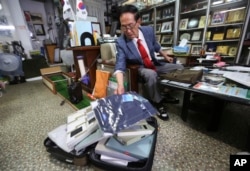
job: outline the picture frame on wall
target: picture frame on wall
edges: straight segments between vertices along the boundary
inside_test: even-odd
[[[227,13],[226,12],[222,12],[219,11],[215,12],[214,12],[212,16],[211,25],[213,25],[224,24],[226,17]]]
[[[143,14],[142,17],[142,22],[149,22],[150,20],[150,14],[148,12],[147,14]]]
[[[30,17],[33,24],[43,24],[43,20],[42,15],[41,13],[30,13]]]
[[[184,30],[188,28],[187,27],[189,19],[187,18],[183,19],[180,20],[179,28],[180,30]]]
[[[171,44],[173,41],[173,35],[162,35],[161,38],[161,44]]]
[[[41,36],[45,35],[45,31],[43,25],[44,24],[33,24],[35,32],[37,36]]]
[[[101,37],[102,34],[100,22],[91,22],[92,28],[92,30],[93,34],[95,30]],[[112,31],[112,30],[111,29],[111,31]]]
[[[173,21],[169,21],[167,22],[163,22],[161,28],[161,32],[171,32],[172,30],[172,25]]]

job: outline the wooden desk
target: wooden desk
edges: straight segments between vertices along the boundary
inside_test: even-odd
[[[79,56],[83,56],[84,65],[87,73],[90,79],[90,81],[88,85],[84,84],[82,84],[83,89],[88,92],[91,93],[92,93],[93,90],[95,85],[96,77],[96,68],[97,70],[96,62],[99,57],[100,53],[100,46],[80,46],[78,47],[74,47],[67,49],[73,51],[74,60],[76,72],[76,80],[78,80],[81,76],[78,61],[77,57]]]

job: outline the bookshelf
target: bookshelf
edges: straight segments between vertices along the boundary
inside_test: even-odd
[[[230,64],[250,65],[247,61],[248,45],[249,40],[245,40],[247,30],[250,30],[249,21],[250,15],[249,6],[250,2],[247,0],[188,0],[190,1],[182,0],[170,0],[162,3],[151,5],[141,10],[142,16],[145,14],[150,14],[151,20],[143,21],[141,25],[152,25],[155,30],[157,39],[163,47],[172,47],[179,44],[180,40],[184,38],[188,39],[190,47],[190,51],[188,56],[195,57],[199,57],[198,51],[193,50],[202,48],[207,51],[211,51],[219,53],[224,61]]]

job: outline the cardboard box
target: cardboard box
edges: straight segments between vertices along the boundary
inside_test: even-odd
[[[56,75],[61,75],[65,77],[64,81],[66,78],[69,82],[71,79],[71,78],[70,74],[63,72],[60,66],[54,66],[56,67],[44,68],[40,69],[40,70],[42,77],[43,83],[55,94],[57,93],[56,89],[55,82],[53,82],[50,78],[51,76]]]

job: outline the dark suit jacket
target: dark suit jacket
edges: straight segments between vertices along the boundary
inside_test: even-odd
[[[116,45],[117,50],[116,61],[115,71],[118,70],[124,71],[125,73],[127,63],[132,64],[137,64],[143,66],[143,62],[141,57],[137,49],[132,40],[127,39],[125,35],[122,34],[117,40]],[[140,29],[143,34],[148,47],[151,58],[155,65],[161,65],[161,63],[155,58],[155,54],[154,53],[159,51],[161,48],[160,44],[156,41],[155,34],[153,28],[150,26],[141,26]]]

